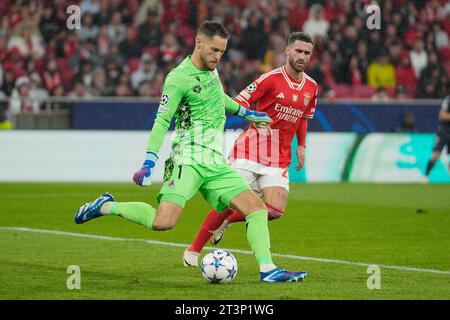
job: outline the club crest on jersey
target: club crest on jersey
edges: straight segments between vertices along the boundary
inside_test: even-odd
[[[251,84],[247,86],[245,90],[250,93],[254,92],[256,90],[257,86],[255,82],[251,83]]]
[[[193,87],[193,91],[198,94],[201,92],[201,87],[198,85],[197,85]]]
[[[304,105],[308,105],[309,102],[311,97],[310,93],[306,92],[305,94],[304,92]]]

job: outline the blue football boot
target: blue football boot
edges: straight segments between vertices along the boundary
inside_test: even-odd
[[[108,193],[104,193],[102,196],[94,200],[93,202],[87,203],[80,207],[75,216],[75,223],[81,224],[95,218],[102,216],[100,212],[101,207],[104,203],[114,201],[114,197]]]
[[[260,272],[260,278],[261,282],[298,282],[302,281],[307,277],[307,273],[303,271],[294,272],[292,271],[288,271],[277,267],[277,268],[274,269],[268,272]]]

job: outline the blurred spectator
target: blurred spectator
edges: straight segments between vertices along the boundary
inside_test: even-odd
[[[91,85],[92,81],[92,74],[93,68],[92,63],[88,60],[81,60],[78,72],[75,77],[75,81],[79,81],[83,83],[87,86],[87,87]]]
[[[344,36],[339,43],[339,49],[341,52],[343,56],[344,61],[350,61],[350,58],[356,51],[358,39],[358,35],[357,31],[355,27],[350,25],[345,28]]]
[[[74,83],[73,89],[68,95],[69,97],[76,98],[89,98],[93,96],[87,91],[86,87],[83,82],[79,81],[78,81]]]
[[[125,84],[121,83],[116,87],[114,92],[114,96],[132,96],[133,94],[129,86]]]
[[[31,57],[34,59],[39,59],[43,56],[45,52],[44,48],[42,44],[42,39],[37,28],[38,27],[30,29],[30,25],[23,23],[14,30],[14,34],[10,39],[7,45],[8,49],[17,48],[19,53],[23,57]]]
[[[159,23],[164,12],[164,7],[161,1],[157,0],[143,0],[140,5],[136,15],[135,14],[134,22],[134,26],[139,26],[143,24],[147,21],[148,23],[148,16],[150,16]],[[146,31],[150,32],[150,30]]]
[[[80,8],[82,16],[89,15],[95,15],[99,13],[100,11],[100,7],[99,0],[81,0],[80,4]]]
[[[166,76],[164,72],[160,71],[158,71],[155,76],[152,82],[152,91],[151,95],[154,97],[159,97],[162,93],[163,85],[165,77]]]
[[[262,60],[267,49],[268,39],[267,34],[264,30],[263,25],[263,20],[261,20],[258,14],[254,13],[249,18],[249,23],[247,27],[243,32],[241,40],[241,47],[246,56],[248,60]]]
[[[164,6],[164,11],[162,16],[161,25],[163,30],[167,28],[170,22],[175,20],[180,22],[183,26],[184,25],[188,24],[189,18],[189,5],[188,0],[168,0],[163,2]]]
[[[88,13],[84,13],[83,15],[82,13],[82,28],[78,29],[77,32],[79,39],[83,42],[87,40],[88,39],[94,39],[98,38],[99,30],[98,25],[94,24],[94,19],[93,15]]]
[[[65,101],[58,99],[54,100],[53,100],[50,105],[51,110],[60,110],[65,109],[69,106],[68,105]],[[54,90],[52,96],[56,98],[64,97],[65,95],[65,90],[63,86],[64,85],[58,85]]]
[[[418,38],[414,41],[413,48],[409,53],[410,57],[411,64],[414,70],[417,79],[421,78],[420,77],[421,71],[427,66],[428,60],[428,55],[426,51],[424,49],[424,45],[422,40]]]
[[[40,77],[37,73],[32,73],[30,76],[30,85],[29,96],[33,103],[37,103],[40,109],[42,109],[43,104],[46,99],[48,98],[49,94],[49,93],[42,85],[42,81]]]
[[[176,61],[180,53],[181,48],[180,47],[178,42],[174,34],[170,33],[165,33],[163,37],[162,42],[159,48],[159,62],[165,64]]]
[[[29,78],[25,77],[21,77],[16,80],[15,87],[12,93],[9,106],[9,113],[14,114],[25,112],[30,112],[39,113],[39,104],[32,101],[29,95],[30,91],[30,82]]]
[[[108,24],[104,24],[100,26],[99,33],[97,41],[97,45],[98,53],[101,57],[103,57],[107,56],[110,52],[111,41],[108,30]]]
[[[3,68],[6,70],[4,71],[9,70],[13,73],[14,79],[18,79],[19,77],[24,76],[26,75],[25,66],[25,61],[23,57],[21,55],[18,48],[13,48],[13,49],[9,51],[6,60],[3,61]]]
[[[231,61],[225,61],[223,62],[222,62],[221,79],[224,86],[224,90],[226,90],[231,97],[234,97],[243,89],[237,86],[240,86],[240,81],[239,72],[238,70]]]
[[[447,90],[446,88],[448,84],[448,76],[446,72],[440,67],[439,62],[439,57],[437,52],[430,52],[428,56],[428,65],[422,70],[420,79],[419,84],[419,91],[424,92],[426,86],[432,83],[434,87],[434,98],[444,98],[447,94]]]
[[[372,62],[378,57],[386,52],[385,46],[383,38],[378,30],[371,30],[369,33],[368,46],[367,44],[368,50],[368,57],[370,62]]]
[[[119,82],[118,86],[122,86],[124,89],[126,86],[128,94],[129,95],[133,95],[133,91],[131,86],[130,83],[131,83],[130,76],[128,73],[124,72],[124,74],[123,72],[119,78]]]
[[[385,33],[385,44],[389,46],[393,44],[396,44],[400,42],[401,40],[398,36],[398,32],[397,27],[393,24],[391,23],[386,26]]]
[[[42,15],[40,20],[39,27],[41,33],[46,43],[50,42],[50,41],[57,32],[58,30],[61,26],[62,22],[57,19],[59,18],[56,17],[54,8],[50,5],[43,7]]]
[[[114,11],[114,7],[109,0],[101,0],[100,3],[100,11],[96,14],[95,15],[95,20],[98,25],[108,25],[111,23],[111,19],[113,11]]]
[[[390,99],[385,88],[380,87],[380,88],[377,89],[376,92],[371,98],[372,101],[377,102],[389,101]]]
[[[288,1],[288,19],[289,25],[292,30],[299,30],[297,31],[303,30],[303,26],[305,21],[308,19],[309,13],[306,0],[295,0],[293,1]]]
[[[425,34],[424,39],[424,48],[428,53],[432,51],[436,51],[437,49],[435,43],[435,35],[433,31],[432,30],[428,30]]]
[[[318,4],[315,4],[310,7],[309,12],[309,19],[304,23],[303,27],[303,31],[307,33],[314,39],[318,36],[327,37],[327,33],[329,28],[329,22],[325,18],[324,9],[322,5]]]
[[[1,85],[0,90],[2,92],[7,96],[10,97],[15,86],[15,78],[14,73],[10,70],[4,70],[3,75],[3,81]]]
[[[142,82],[147,82],[151,83],[157,71],[157,66],[154,60],[147,54],[145,52],[142,56],[139,67],[131,76],[131,80],[132,88],[137,91],[139,88]]]
[[[395,98],[398,100],[405,100],[409,98],[405,86],[402,85],[398,85],[395,92]]]
[[[362,41],[359,41],[357,45],[357,53],[359,70],[360,70],[362,77],[362,83],[367,83],[367,71],[370,64],[370,63],[368,55],[368,48],[366,42]]]
[[[92,77],[92,82],[89,87],[89,93],[93,96],[107,96],[111,95],[111,93],[108,89],[106,82],[106,77],[104,69],[101,67],[97,67],[94,71]]]
[[[437,98],[437,93],[436,82],[430,79],[426,79],[418,88],[416,98],[423,99],[433,99]]]
[[[136,90],[138,94],[136,95],[143,97],[151,97],[152,95],[152,86],[150,81],[144,81],[142,82],[141,82],[137,90]]]
[[[114,61],[117,65],[121,66],[125,66],[126,64],[126,60],[120,53],[119,47],[117,44],[113,43],[112,42],[108,55],[103,59]]]
[[[55,58],[51,58],[47,63],[45,71],[43,75],[43,81],[46,89],[51,95],[57,86],[62,85],[62,77],[58,70],[58,67],[57,62]]]
[[[414,71],[411,65],[408,53],[404,52],[401,56],[401,60],[400,64],[396,68],[396,73],[397,85],[404,87],[407,93],[411,94],[415,91],[418,81],[416,78]]]
[[[119,11],[115,11],[112,15],[111,22],[109,26],[109,35],[111,40],[116,43],[120,43],[121,42],[125,39],[126,35],[126,28],[122,21],[122,13]]]
[[[331,55],[328,51],[326,51],[322,54],[320,62],[318,64],[319,70],[322,72],[323,76],[323,85],[332,87],[336,82],[335,76],[336,70],[336,68],[333,63],[333,59]]]
[[[139,39],[143,44],[144,46],[153,47],[157,47],[161,44],[162,34],[160,26],[159,27],[160,21],[157,11],[151,10],[148,14],[145,21],[139,25]]]
[[[1,36],[0,34],[0,61],[5,61],[8,57],[7,40],[6,36]]]
[[[353,87],[354,86],[362,84],[362,74],[359,68],[359,62],[357,56],[353,55],[350,60],[349,67],[350,83]]]
[[[375,61],[371,63],[368,69],[368,78],[367,82],[371,87],[375,89],[384,88],[394,88],[396,85],[396,76],[394,67],[389,61],[387,54],[384,51]]]
[[[281,36],[275,34],[270,37],[269,42],[269,47],[265,54],[263,58],[263,72],[268,72],[274,68],[279,67],[284,64],[285,58],[286,38],[282,38]]]
[[[448,35],[443,29],[442,23],[438,22],[434,22],[432,28],[433,32],[435,36],[435,40],[436,50],[440,50],[449,46],[449,42]]]
[[[137,36],[137,32],[136,28],[132,27],[127,27],[126,30],[126,37],[119,45],[119,50],[121,54],[125,59],[140,58],[142,54],[143,49],[143,45],[139,40]]]
[[[117,63],[113,60],[107,60],[106,63],[105,67],[106,75],[106,83],[107,87],[111,90],[119,83],[119,80],[122,73],[122,71]]]

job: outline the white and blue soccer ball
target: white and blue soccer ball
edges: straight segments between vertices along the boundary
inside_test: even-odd
[[[208,282],[213,283],[230,283],[236,276],[238,268],[236,259],[231,253],[221,249],[217,249],[205,255],[202,260],[201,267],[202,275]]]

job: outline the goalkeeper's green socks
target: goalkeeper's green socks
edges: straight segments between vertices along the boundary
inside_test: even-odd
[[[260,266],[260,272],[267,272],[277,267],[273,264],[270,251],[270,237],[268,227],[268,215],[267,210],[260,210],[252,213],[246,217],[247,225],[247,238],[250,245],[255,254],[257,260]]]
[[[125,219],[144,226],[152,230],[152,224],[154,219],[156,215],[156,209],[150,205],[146,203],[140,202],[113,202],[108,210],[110,215],[116,215],[125,218]]]

